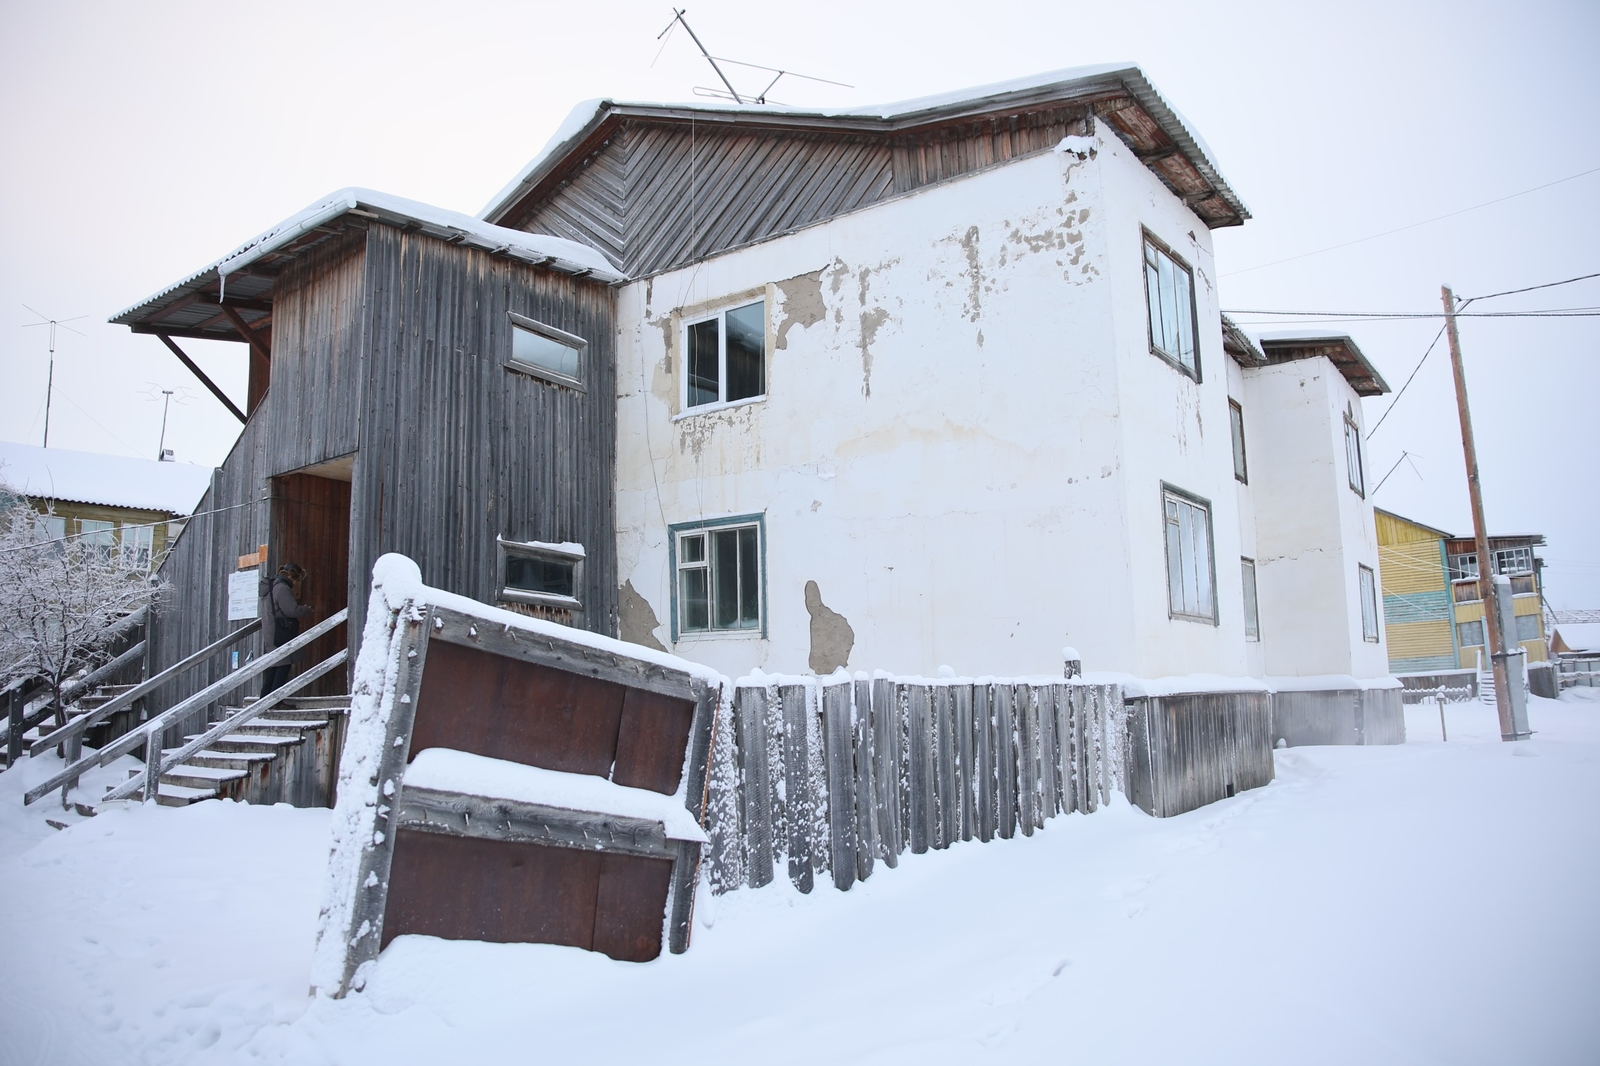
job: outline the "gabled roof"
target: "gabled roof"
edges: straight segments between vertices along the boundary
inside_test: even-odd
[[[883,136],[911,134],[985,119],[998,120],[1050,107],[1079,103],[1110,124],[1149,168],[1213,228],[1240,224],[1251,215],[1223,178],[1212,154],[1200,137],[1133,64],[1112,64],[1070,69],[896,104],[849,109],[816,110],[771,106],[638,103],[603,99],[580,103],[547,144],[479,214],[484,220],[515,225],[605,143],[619,123],[629,119],[809,133],[850,133]]]
[[[1325,333],[1289,331],[1260,335],[1259,341],[1267,366],[1321,356],[1331,360],[1359,396],[1372,397],[1388,393],[1390,388],[1348,335],[1330,335]]]
[[[1453,535],[1448,532],[1435,528],[1400,515],[1394,512],[1374,507],[1375,513],[1387,516],[1389,518],[1435,535],[1441,539],[1452,539]]]
[[[13,442],[0,442],[0,482],[19,494],[39,499],[64,501],[160,512],[181,516],[191,514],[210,485],[213,467],[32,446]]]
[[[245,339],[224,306],[251,328],[270,315],[270,296],[276,274],[290,260],[339,235],[341,223],[379,221],[455,243],[608,283],[624,282],[625,276],[596,249],[565,239],[499,227],[461,213],[370,190],[349,187],[334,192],[241,245],[222,258],[112,317],[111,322],[130,326],[133,331],[226,340]]]

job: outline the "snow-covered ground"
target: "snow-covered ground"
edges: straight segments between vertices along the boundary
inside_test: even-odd
[[[1158,821],[1128,807],[1055,819],[1037,836],[906,858],[844,894],[828,889],[805,898],[782,886],[701,900],[691,952],[638,966],[567,948],[400,939],[383,955],[367,991],[342,1002],[308,1000],[306,989],[327,844],[328,812],[207,802],[188,809],[118,809],[57,832],[42,823],[60,809],[21,811],[19,792],[46,764],[0,775],[0,897],[7,945],[0,977],[0,1061],[26,1063],[271,1061],[291,1063],[600,1062],[898,1063],[995,1062],[1594,1063],[1600,1038],[1600,702],[1533,700],[1533,741],[1499,744],[1492,709],[1475,703],[1449,708],[1450,743],[1441,743],[1434,709],[1411,710],[1405,747],[1280,749],[1274,784],[1180,817]]]

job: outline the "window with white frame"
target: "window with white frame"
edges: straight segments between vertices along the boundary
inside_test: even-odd
[[[1241,560],[1242,568],[1245,633],[1246,640],[1255,642],[1260,640],[1260,634],[1255,561],[1246,558]]]
[[[1524,546],[1512,548],[1494,550],[1495,572],[1499,574],[1532,573],[1533,569],[1533,555],[1531,547]]]
[[[498,543],[501,566],[501,577],[498,597],[501,601],[519,603],[577,611],[582,609],[581,594],[585,551],[582,545],[571,543],[517,542],[500,539]]]
[[[145,524],[123,526],[121,540],[122,565],[130,569],[147,572],[151,568],[153,541],[153,526]]]
[[[1374,570],[1364,565],[1358,565],[1358,573],[1363,639],[1368,642],[1376,643],[1380,640],[1377,599],[1377,586]]]
[[[760,397],[765,394],[766,324],[765,300],[721,310],[685,325],[684,343],[685,361],[685,409]]]
[[[1199,380],[1192,274],[1189,267],[1147,233],[1143,252],[1145,267],[1150,350],[1174,362],[1189,375]]]
[[[1170,616],[1215,624],[1214,569],[1209,518],[1209,504],[1173,488],[1163,488],[1163,500],[1169,593]]]
[[[96,549],[103,560],[110,561],[115,547],[115,530],[117,524],[113,521],[78,519],[80,539],[83,543]]]
[[[1347,413],[1344,424],[1349,487],[1364,499],[1365,491],[1360,432],[1353,418]]]
[[[512,343],[508,367],[556,384],[583,391],[587,342],[582,338],[521,315],[511,313]]]
[[[1465,553],[1449,555],[1449,568],[1451,580],[1457,580],[1478,577],[1477,557],[1475,553]]]
[[[66,536],[66,518],[50,514],[40,514],[34,518],[34,531],[36,540],[62,542]]]
[[[673,527],[676,579],[675,592],[676,604],[675,627],[678,634],[758,631],[762,629],[763,599],[762,523],[758,515],[754,520],[736,519],[715,523],[696,523]]]
[[[1235,478],[1242,483],[1248,482],[1242,407],[1239,403],[1230,399],[1230,417]]]

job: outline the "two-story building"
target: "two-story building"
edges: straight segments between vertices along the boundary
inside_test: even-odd
[[[189,647],[227,628],[214,592],[217,571],[267,541],[273,560],[311,561],[331,584],[324,609],[360,602],[372,559],[390,549],[413,555],[429,584],[665,648],[725,671],[954,668],[969,673],[1058,673],[1065,644],[1091,668],[1148,677],[1186,674],[1378,677],[1387,673],[1372,512],[1365,497],[1360,400],[1387,387],[1347,336],[1249,337],[1222,320],[1211,231],[1250,217],[1199,137],[1134,66],[1079,69],[890,107],[836,111],[590,102],[476,219],[357,189],[333,195],[119,317],[136,332],[245,341],[252,351],[248,424],[205,506],[233,508],[185,535],[168,566]]]

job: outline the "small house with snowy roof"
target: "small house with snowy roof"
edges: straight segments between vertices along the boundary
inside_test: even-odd
[[[0,441],[0,493],[9,492],[26,499],[39,514],[36,525],[40,535],[56,541],[66,537],[82,538],[108,553],[116,552],[127,565],[144,569],[159,565],[169,545],[208,488],[213,468],[199,465],[75,451]]]
[[[217,583],[257,546],[309,566],[318,614],[348,605],[357,635],[367,572],[382,551],[411,555],[430,585],[673,651],[736,676],[756,668],[1059,673],[1061,645],[1075,645],[1089,668],[1150,677],[1185,674],[1380,677],[1388,672],[1377,598],[1377,547],[1363,466],[1360,399],[1388,388],[1348,336],[1250,338],[1221,318],[1211,231],[1250,217],[1200,137],[1134,65],[1076,69],[887,107],[842,110],[588,102],[476,218],[357,189],[338,192],[114,319],[180,353],[186,337],[244,341],[251,365],[244,429],[202,507],[217,514],[187,528],[166,569],[177,588],[162,657],[178,656],[227,630]]]

